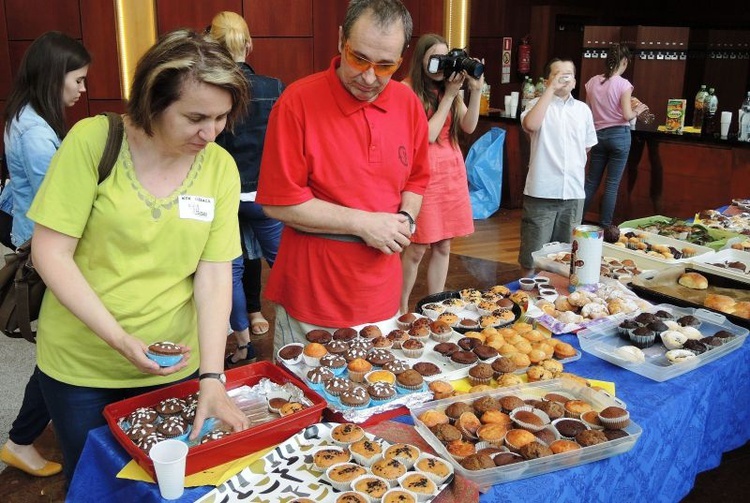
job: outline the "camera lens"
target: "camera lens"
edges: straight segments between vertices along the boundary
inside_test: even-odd
[[[479,79],[484,72],[484,66],[481,62],[468,58],[466,58],[461,61],[461,68],[467,72],[467,74],[475,79]]]

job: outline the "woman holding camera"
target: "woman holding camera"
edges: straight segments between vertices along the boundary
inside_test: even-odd
[[[405,313],[409,311],[409,298],[415,282],[419,265],[427,249],[431,248],[427,274],[427,286],[429,295],[444,290],[448,270],[451,238],[468,235],[474,231],[465,164],[458,143],[458,128],[467,133],[473,132],[478,121],[483,74],[476,78],[468,78],[466,70],[454,68],[456,61],[450,55],[446,40],[438,34],[426,34],[419,38],[414,51],[409,75],[404,83],[413,89],[422,102],[428,118],[429,132],[430,181],[423,198],[422,206],[416,224],[416,230],[402,256],[403,284],[400,310]],[[470,92],[469,105],[464,104],[462,88],[465,81]]]

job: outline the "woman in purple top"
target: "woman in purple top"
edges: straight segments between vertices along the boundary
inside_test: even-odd
[[[634,109],[631,105],[632,84],[621,76],[627,68],[631,55],[629,48],[623,44],[613,44],[607,53],[605,73],[593,77],[585,84],[586,94],[586,101],[592,111],[598,142],[591,150],[590,166],[585,181],[585,198],[584,215],[589,208],[592,199],[598,188],[606,168],[607,174],[601,203],[600,224],[605,227],[611,225],[615,208],[618,190],[630,149],[631,137],[629,123],[649,107],[640,102]]]

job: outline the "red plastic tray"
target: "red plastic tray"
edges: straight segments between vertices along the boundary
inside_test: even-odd
[[[290,382],[302,390],[313,406],[288,416],[279,418],[267,423],[258,425],[215,441],[194,446],[189,449],[186,465],[186,474],[195,473],[247,455],[272,445],[282,442],[306,427],[320,421],[326,401],[290,372],[266,360],[227,371],[227,389],[233,389],[244,385],[253,386],[265,377],[278,384]],[[115,438],[140,466],[155,478],[152,460],[128,438],[118,424],[118,420],[126,416],[139,407],[153,407],[166,398],[173,397],[181,398],[195,392],[199,389],[198,379],[194,379],[111,404],[106,406],[103,413]]]

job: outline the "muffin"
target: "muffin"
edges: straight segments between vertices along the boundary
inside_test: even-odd
[[[379,336],[372,339],[371,340],[374,349],[383,349],[387,350],[392,348],[394,342],[386,337],[388,336]]]
[[[624,339],[629,340],[630,334],[632,330],[641,326],[641,325],[632,319],[626,319],[618,325],[618,334]]]
[[[475,363],[478,361],[478,357],[471,351],[467,350],[460,350],[453,353],[450,358],[452,362],[462,366],[467,366]]]
[[[302,361],[302,357],[303,345],[299,343],[292,343],[286,345],[279,349],[277,356],[281,360],[286,364],[294,365]]]
[[[457,344],[462,350],[471,351],[477,346],[482,344],[482,340],[474,337],[464,337],[459,339]]]
[[[499,410],[488,410],[482,413],[481,412],[480,421],[484,424],[500,424],[508,428],[510,428],[512,421],[509,415]]]
[[[499,355],[498,351],[493,347],[485,344],[481,344],[474,348],[473,351],[474,353],[480,360],[485,361],[491,360],[495,358]]]
[[[447,443],[446,448],[449,453],[457,460],[459,461],[465,457],[475,453],[476,452],[476,448],[474,443],[463,440],[454,440]]]
[[[168,398],[163,400],[153,408],[161,417],[165,418],[171,416],[176,416],[181,415],[184,409],[184,402],[177,398]]]
[[[416,339],[424,343],[430,338],[431,330],[430,332],[429,324],[425,325],[418,325],[414,324],[408,331],[410,338]]]
[[[332,341],[332,334],[326,330],[320,329],[315,329],[306,333],[305,337],[308,342],[315,343],[323,344],[324,345]]]
[[[511,452],[503,452],[505,453],[500,453],[493,457],[493,461],[496,466],[505,466],[516,463],[523,462],[524,458],[519,454]]]
[[[279,413],[282,417],[293,414],[300,411],[304,410],[306,407],[302,403],[296,402],[288,402],[284,404],[279,408]]]
[[[602,430],[592,430],[588,429],[580,432],[575,438],[575,441],[583,447],[600,444],[608,441]]]
[[[484,424],[477,429],[476,434],[478,440],[489,443],[490,445],[499,447],[503,444],[505,435],[509,428],[505,425],[497,423],[491,423],[489,424]]]
[[[435,483],[424,475],[420,473],[408,473],[399,479],[399,485],[403,488],[412,492],[424,498],[434,496],[437,492],[437,487]]]
[[[420,341],[414,338],[410,338],[402,343],[401,348],[405,356],[409,358],[420,358],[424,351],[424,344]]]
[[[370,396],[366,388],[359,385],[355,385],[346,390],[342,391],[339,397],[342,405],[349,408],[360,409],[368,407],[370,403]]]
[[[513,452],[518,452],[520,448],[529,443],[537,441],[537,439],[532,432],[522,429],[512,429],[506,432],[504,441],[506,446]]]
[[[491,457],[485,454],[476,453],[466,457],[460,461],[461,466],[466,469],[474,471],[478,470],[482,470],[491,468],[495,468],[495,464]]]
[[[359,349],[363,350],[368,353],[373,349],[373,345],[371,340],[369,339],[358,337],[351,341],[349,341],[349,345],[350,349]]]
[[[470,404],[462,402],[454,402],[447,406],[445,410],[446,415],[454,422],[465,412],[470,412],[474,410]]]
[[[371,371],[373,367],[371,363],[366,360],[362,358],[357,358],[350,361],[347,367],[348,372],[348,376],[351,381],[359,383],[364,381],[365,374]]]
[[[344,357],[347,362],[350,362],[356,359],[366,359],[370,349],[366,349],[359,347],[349,347],[351,348],[344,353]]]
[[[491,365],[486,363],[478,363],[469,369],[468,377],[470,382],[472,386],[477,385],[485,384],[489,384],[493,376],[494,372]]]
[[[392,349],[401,349],[402,343],[410,338],[409,334],[405,330],[401,329],[395,329],[390,332],[386,336],[392,343]]]
[[[379,348],[373,348],[367,356],[367,361],[371,364],[376,367],[383,367],[387,363],[391,361],[395,360],[395,356],[389,349]]]
[[[364,438],[349,445],[349,449],[355,461],[364,466],[370,466],[375,459],[382,454],[382,448],[380,443]]]
[[[567,418],[563,418],[554,421],[552,424],[559,433],[562,438],[573,440],[581,432],[589,429],[589,427],[582,421],[578,419]]]
[[[521,447],[519,451],[519,454],[528,460],[541,458],[542,457],[550,456],[554,453],[549,447],[537,441],[533,441]]]
[[[376,337],[383,336],[382,332],[378,326],[370,324],[363,327],[359,332],[360,337],[367,339],[373,339]]]
[[[407,468],[402,462],[397,459],[387,459],[382,457],[374,461],[369,470],[375,475],[380,477],[386,480],[390,483],[395,483],[396,480],[407,472]]]
[[[518,397],[511,395],[507,395],[500,398],[499,401],[502,410],[508,413],[517,408],[525,405],[524,401]]]
[[[174,438],[182,436],[188,432],[188,425],[184,418],[180,415],[175,416],[171,416],[164,419],[156,426],[156,432],[164,438]]]
[[[599,412],[598,417],[603,426],[607,429],[624,429],[630,422],[629,412],[625,409],[615,406],[610,406]]]
[[[131,427],[125,432],[128,438],[137,445],[139,441],[149,435],[156,433],[156,426],[152,423],[138,423]]]
[[[573,441],[564,439],[560,439],[551,443],[549,447],[553,454],[559,454],[576,450],[581,449],[580,445]]]
[[[442,372],[438,366],[433,363],[429,362],[419,362],[414,364],[412,368],[418,372],[424,377],[428,377],[436,375]]]
[[[347,367],[347,363],[344,357],[338,354],[327,353],[320,358],[320,363],[321,367],[326,367],[331,369],[334,373],[338,374],[342,372]]]
[[[203,444],[223,439],[231,434],[231,432],[221,429],[216,429],[210,431],[201,437],[200,443]]]
[[[308,384],[314,389],[318,390],[322,390],[325,382],[330,379],[334,377],[334,373],[330,368],[326,367],[315,367],[308,371],[306,375],[306,379]]]
[[[158,443],[165,439],[159,434],[155,432],[142,437],[136,443],[137,446],[147,454],[148,454],[151,448]]]
[[[433,328],[433,324],[439,322],[446,325],[450,328],[456,326],[459,320],[459,316],[452,312],[446,312],[439,314],[435,321],[430,324],[431,329]],[[448,333],[452,333],[452,331],[448,331]]]
[[[331,437],[334,442],[340,445],[347,446],[364,438],[364,430],[358,425],[351,423],[342,423],[333,428],[331,432]]]
[[[324,471],[333,465],[350,461],[351,457],[351,453],[346,449],[338,447],[327,447],[317,451],[313,456],[313,462],[314,468],[320,471]]]
[[[327,349],[328,353],[342,356],[348,351],[350,347],[348,342],[343,341],[335,339],[325,345],[326,349]]]
[[[323,387],[326,393],[332,396],[337,397],[344,391],[349,389],[352,385],[352,382],[348,379],[341,377],[336,377],[334,376],[324,382]]]
[[[428,409],[420,414],[418,418],[427,428],[431,429],[436,426],[440,424],[449,424],[450,421],[448,417],[444,412],[434,409]]]
[[[476,330],[480,328],[479,321],[471,318],[461,318],[456,326],[456,327],[462,330]]]
[[[575,348],[571,345],[567,343],[562,342],[558,342],[554,348],[554,356],[559,359],[563,359],[570,358],[576,356],[577,352]]]
[[[482,426],[481,422],[474,412],[464,412],[455,422],[456,427],[458,428],[466,439],[473,440],[477,440],[476,431]]]
[[[372,500],[363,494],[365,493],[360,494],[359,492],[351,491],[347,491],[338,495],[334,503],[368,503]],[[363,477],[359,477],[354,480],[358,480]],[[352,480],[352,485],[354,482]]]
[[[537,407],[541,410],[546,413],[548,417],[552,420],[560,418],[564,416],[565,410],[563,404],[553,401],[544,401]]]
[[[397,375],[397,384],[401,387],[408,391],[413,391],[421,389],[424,383],[423,376],[415,370],[411,369]]]
[[[444,358],[449,359],[452,354],[460,349],[458,345],[452,342],[444,342],[436,344],[432,349],[439,354]]]
[[[437,424],[430,428],[430,430],[441,443],[446,444],[457,440],[461,440],[463,436],[460,430],[456,426],[446,423],[440,423],[442,424]]]
[[[500,403],[497,398],[487,395],[488,396],[483,396],[476,399],[472,402],[472,407],[475,412],[480,415],[488,411],[493,411],[491,410],[499,411],[501,407]]]
[[[441,459],[431,456],[424,455],[418,459],[414,466],[415,471],[422,473],[433,480],[438,485],[442,485],[453,472],[452,466]]]
[[[305,363],[309,366],[314,367],[319,365],[320,358],[327,353],[325,346],[319,343],[308,343],[303,350],[303,356]]]
[[[428,388],[433,394],[433,399],[438,400],[452,396],[454,392],[454,388],[449,382],[441,380],[433,380],[428,384]]]
[[[374,405],[396,398],[397,392],[394,385],[382,381],[371,384],[366,388]]]
[[[416,321],[417,317],[414,313],[406,313],[399,316],[396,321],[398,328],[402,330],[408,330],[413,322]]]
[[[326,476],[335,488],[340,491],[345,491],[350,488],[350,485],[353,480],[367,473],[366,469],[354,463],[341,463],[328,468],[326,472]]]
[[[170,367],[175,365],[181,361],[183,350],[179,345],[169,341],[162,341],[160,342],[156,342],[148,346],[147,351],[148,358],[156,362],[161,367]]]
[[[602,423],[599,418],[599,414],[596,410],[592,410],[586,412],[581,415],[580,419],[591,429],[596,429],[600,430],[604,428]]]
[[[392,385],[395,384],[395,374],[387,370],[373,370],[365,374],[365,382],[369,384],[373,384],[377,382],[384,382]]]
[[[358,334],[357,331],[351,328],[338,328],[333,334],[333,339],[342,341],[349,342],[357,338]]]
[[[516,372],[517,368],[511,359],[506,357],[501,357],[494,359],[491,364],[492,368],[496,375],[499,374]]]
[[[386,480],[374,475],[365,475],[354,480],[351,485],[352,489],[358,493],[357,496],[364,494],[368,499],[365,501],[377,501],[381,499],[386,492],[390,489],[390,485]]]
[[[628,433],[624,430],[619,429],[613,430],[606,429],[602,431],[609,442],[610,441],[629,436]]]
[[[405,465],[409,470],[413,465],[419,456],[420,456],[421,452],[418,448],[412,445],[403,443],[395,443],[388,447],[382,456],[386,459],[396,459]]]
[[[402,360],[395,360],[387,363],[383,366],[383,370],[389,371],[390,372],[397,376],[405,371],[410,369],[410,367],[407,363]]]
[[[125,419],[130,425],[131,427],[140,424],[146,424],[150,423],[153,424],[160,414],[155,410],[151,408],[145,407],[141,407],[136,409],[128,415]]]
[[[439,320],[436,320],[430,324],[430,334],[431,338],[437,342],[445,342],[449,340],[453,334],[453,330],[447,322]]]

